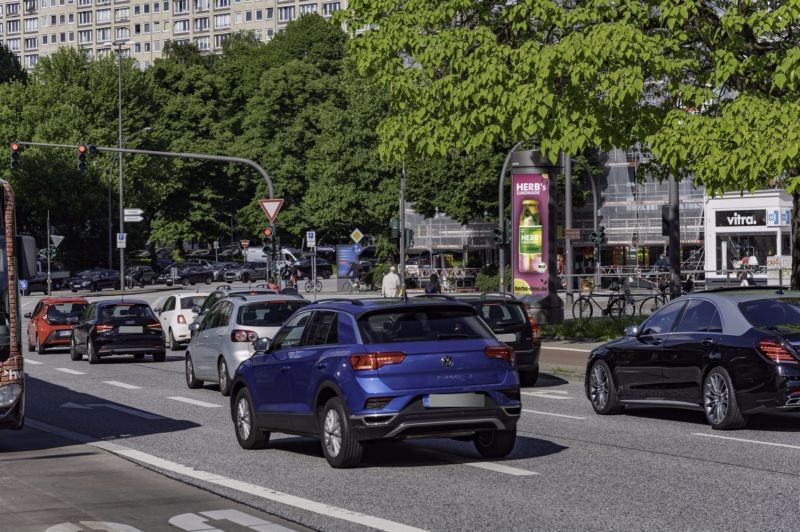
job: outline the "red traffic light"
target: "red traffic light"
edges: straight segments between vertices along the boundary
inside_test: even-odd
[[[270,228],[265,228],[263,231],[263,236],[266,237],[271,237],[272,235],[272,229]]]
[[[88,149],[87,145],[81,144],[78,146],[78,150],[80,154],[83,154],[87,153]]]
[[[20,148],[20,147],[19,143],[15,142],[12,142],[11,145],[11,150],[14,152],[18,152]]]

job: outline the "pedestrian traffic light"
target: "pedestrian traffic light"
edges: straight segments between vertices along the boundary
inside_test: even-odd
[[[493,231],[494,233],[494,239],[495,243],[500,244],[498,245],[503,244],[503,234],[502,230],[498,227],[495,227]]]
[[[78,147],[78,163],[77,167],[78,171],[83,172],[87,170],[87,153],[88,149],[86,145],[80,144]]]
[[[390,222],[391,235],[391,239],[395,240],[399,238],[399,220],[397,219],[391,219]]]
[[[11,142],[11,169],[19,169],[20,165],[20,155],[19,151],[21,146],[16,142]]]
[[[414,231],[410,229],[404,229],[404,234],[405,248],[409,248],[414,246]]]

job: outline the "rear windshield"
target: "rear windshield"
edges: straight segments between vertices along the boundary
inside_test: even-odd
[[[155,316],[149,306],[144,304],[119,304],[117,305],[111,305],[102,307],[100,314],[100,321],[123,318],[150,318],[156,320]]]
[[[60,304],[49,305],[46,316],[48,321],[53,324],[61,325],[73,323],[77,323],[78,319],[82,314],[87,305],[84,303],[60,303]]]
[[[309,303],[308,301],[300,300],[293,300],[291,301],[273,301],[252,303],[239,307],[236,324],[257,327],[270,327],[281,326],[287,318],[297,310]]]
[[[490,327],[502,327],[516,325],[522,325],[527,323],[527,316],[519,304],[509,304],[502,302],[486,302],[474,305],[479,314]]]
[[[743,315],[753,326],[763,328],[780,328],[796,330],[800,328],[800,299],[796,298],[776,298],[774,299],[763,299],[743,302],[739,304],[739,308]]]
[[[378,311],[362,316],[358,322],[360,332],[366,343],[382,343],[416,341],[427,341],[449,339],[490,339],[495,337],[474,313],[464,309],[440,308],[416,308],[405,310]]]
[[[182,297],[180,301],[181,301],[181,309],[191,309],[195,306],[200,306],[201,308],[207,296],[192,296],[190,297]]]

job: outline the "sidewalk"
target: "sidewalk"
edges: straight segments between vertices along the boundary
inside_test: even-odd
[[[590,351],[605,342],[580,342],[558,341],[544,341],[541,346],[540,363],[540,372],[555,374],[574,380],[582,380],[585,374],[586,364]]]

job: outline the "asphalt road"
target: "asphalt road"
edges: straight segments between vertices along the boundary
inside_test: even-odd
[[[369,446],[362,466],[351,470],[335,470],[326,465],[317,440],[275,434],[268,450],[244,451],[236,443],[227,403],[214,386],[189,391],[184,382],[182,352],[168,353],[167,363],[138,362],[122,357],[107,359],[98,365],[70,361],[66,351],[27,355],[29,425],[53,432],[88,443],[176,479],[287,520],[320,530],[570,530],[581,529],[604,530],[736,530],[796,528],[794,489],[800,475],[800,414],[754,415],[747,430],[731,432],[711,431],[700,413],[665,410],[635,410],[620,416],[596,417],[583,394],[582,384],[544,375],[536,387],[523,390],[523,411],[516,448],[507,460],[483,461],[469,443],[450,440],[420,440]],[[27,312],[38,298],[23,298]],[[17,433],[4,433],[0,440],[7,442]]]

